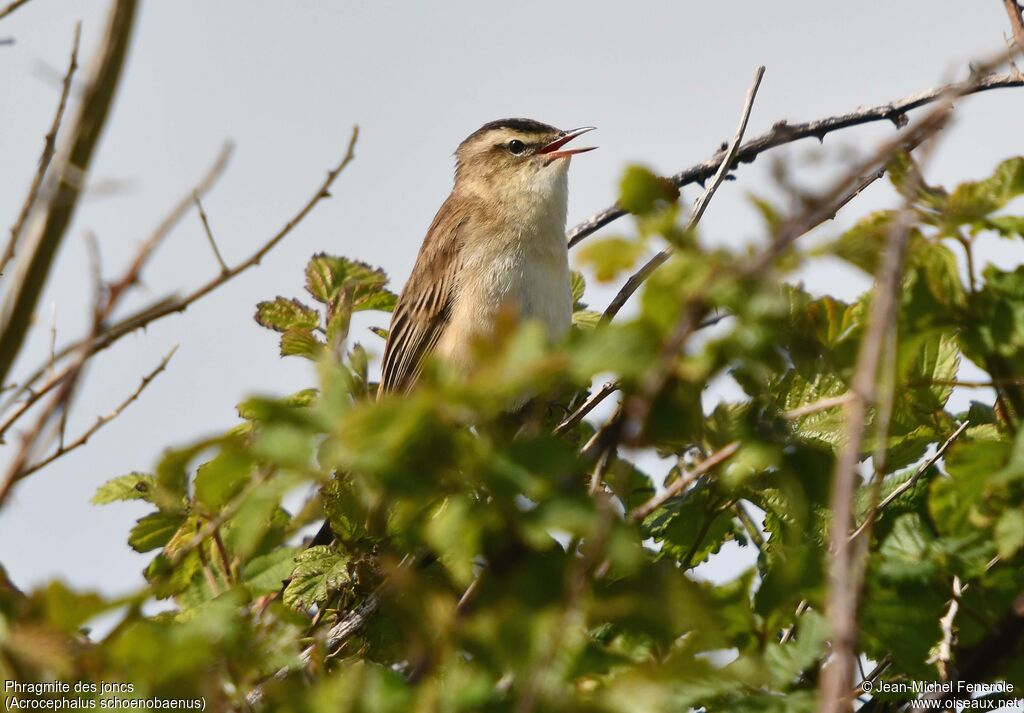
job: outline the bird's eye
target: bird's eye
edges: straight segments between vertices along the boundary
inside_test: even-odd
[[[521,154],[525,151],[526,147],[524,143],[517,139],[512,139],[508,144],[508,149],[512,154],[517,155]]]

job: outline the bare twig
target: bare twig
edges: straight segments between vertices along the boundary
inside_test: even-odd
[[[794,620],[794,623],[785,629],[784,629],[780,638],[780,644],[785,644],[791,639],[796,630],[796,623]],[[794,616],[798,618],[809,608],[809,604],[807,600],[801,600],[797,605]]]
[[[939,621],[942,636],[934,656],[930,657],[927,663],[935,663],[942,681],[947,681],[950,677],[950,665],[952,661],[952,653],[956,638],[954,630],[955,619],[959,609],[960,597],[962,592],[961,581],[958,576],[954,576],[952,582],[952,594],[946,611]]]
[[[0,19],[3,19],[30,1],[28,0],[14,0],[0,10]]]
[[[824,668],[821,683],[821,713],[842,713],[851,709],[856,640],[856,608],[858,585],[855,581],[854,560],[848,534],[851,529],[853,497],[868,408],[875,402],[879,367],[885,340],[895,317],[897,296],[913,212],[909,207],[901,211],[890,230],[884,255],[879,266],[871,308],[851,386],[851,399],[844,405],[845,421],[843,445],[836,461],[830,503],[832,518],[830,533],[830,581],[827,609],[832,635],[832,655],[830,663]]]
[[[380,596],[375,592],[365,598],[362,603],[334,624],[328,632],[326,639],[326,648],[328,652],[336,650],[349,638],[363,628],[370,617],[376,612],[380,605]],[[259,707],[263,701],[263,689],[268,683],[283,680],[294,670],[289,667],[282,667],[269,678],[253,687],[246,696],[247,704],[253,708]],[[316,646],[312,645],[302,651],[299,658],[303,668],[311,663]]]
[[[715,452],[699,463],[691,470],[680,477],[672,483],[661,492],[635,508],[629,514],[629,519],[634,522],[640,522],[671,498],[681,493],[700,477],[732,456],[739,450],[740,445],[739,441],[734,441]]]
[[[584,401],[574,412],[570,414],[559,423],[554,430],[554,434],[563,434],[575,426],[601,402],[608,396],[621,388],[617,382],[612,381],[605,384]]]
[[[10,229],[10,235],[3,254],[0,258],[0,275],[4,274],[7,266],[15,254],[16,246],[26,222],[36,202],[45,177],[56,149],[56,141],[70,92],[73,76],[78,66],[78,55],[81,31],[81,22],[76,22],[71,53],[68,68],[63,77],[58,105],[49,129],[45,136],[43,149],[38,162],[37,169],[17,219]]]
[[[171,314],[183,312],[192,304],[248,269],[255,266],[303,220],[321,200],[330,196],[329,189],[336,179],[354,158],[354,152],[359,127],[353,127],[346,153],[338,164],[329,171],[314,193],[290,220],[248,258],[184,296],[169,296],[156,301],[106,327],[93,343],[92,353],[106,349],[126,335]],[[56,355],[59,359],[75,351],[83,342],[75,342],[62,348]],[[25,382],[29,383],[40,376],[38,368]]]
[[[842,406],[849,402],[853,397],[851,393],[847,392],[836,396],[826,397],[805,405],[790,410],[784,413],[784,418],[788,420],[795,420],[823,411]]]
[[[754,101],[765,71],[764,67],[760,66],[756,70],[751,84],[747,92],[737,129],[727,149],[719,161],[719,165],[709,184],[694,206],[683,232],[689,232],[699,223],[710,201],[728,173],[736,157],[747,126]],[[642,266],[640,270],[631,276],[615,296],[602,315],[602,322],[607,322],[613,319],[636,290],[653,272],[669,258],[672,248],[667,248],[658,253]]]
[[[742,501],[737,501],[732,505],[732,509],[737,518],[743,526],[749,538],[755,545],[759,551],[763,551],[765,545],[763,534],[744,505]]]
[[[49,456],[23,469],[17,479],[22,479],[43,468],[64,455],[86,444],[95,433],[119,416],[129,406],[138,399],[141,394],[158,375],[165,370],[168,364],[178,347],[176,346],[166,354],[157,367],[144,376],[138,387],[124,400],[111,411],[105,415],[97,417],[96,422],[72,442],[61,446]]]
[[[907,113],[934,102],[947,95],[952,84],[906,96],[895,101],[839,115],[802,123],[776,122],[769,131],[742,144],[737,152],[734,164],[752,162],[760,153],[806,138],[824,139],[827,134],[843,129],[880,121],[892,121],[899,129],[907,124]],[[601,228],[626,215],[619,207],[613,206],[595,214],[572,228],[567,235],[571,248]],[[721,163],[726,150],[719,150],[710,158],[676,174],[671,178],[679,188],[694,183],[702,183],[714,174]],[[974,94],[990,90],[1024,86],[1024,78],[1015,73],[985,77],[974,83],[962,95]]]
[[[203,207],[199,194],[194,191],[193,196],[196,207],[206,236],[217,261],[221,269],[221,274],[225,274],[230,271],[224,260],[216,243],[211,230],[206,213]]]
[[[870,523],[877,519],[878,514],[893,501],[905,492],[913,487],[924,473],[941,458],[950,446],[969,426],[970,422],[965,420],[942,444],[933,455],[920,465],[909,479],[896,488],[870,511],[865,519],[849,536],[850,540],[858,537],[868,527]]]
[[[99,62],[87,85],[78,115],[70,131],[69,150],[59,158],[55,169],[55,188],[49,192],[45,214],[28,234],[24,253],[19,260],[0,314],[0,383],[6,382],[9,371],[21,347],[40,294],[48,278],[52,261],[63,239],[78,202],[83,178],[89,167],[118,85],[135,17],[136,0],[116,0],[111,12],[106,36],[101,46]]]
[[[192,193],[203,195],[208,192],[224,172],[232,151],[231,143],[226,143],[221,149],[214,161],[194,189],[187,195],[181,198],[140,245],[124,276],[118,280],[117,284],[129,285],[138,283],[142,271],[155,250],[159,247],[185,215],[192,204]],[[19,398],[25,397],[0,425],[0,444],[11,426],[43,396],[61,383],[71,370],[71,364],[53,374],[53,367],[56,362],[77,351],[83,342],[79,341],[52,352],[48,365],[39,367],[20,384],[7,399],[0,411],[10,409]],[[100,337],[93,341],[93,354],[108,345],[103,343],[105,337]],[[32,385],[49,372],[50,376],[44,383],[33,390]]]
[[[1002,0],[1009,18],[1013,34],[1014,40],[1018,48],[1018,52],[1024,52],[1024,8],[1015,0]]]

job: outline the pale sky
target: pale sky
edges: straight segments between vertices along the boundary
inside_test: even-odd
[[[315,376],[307,363],[277,358],[276,338],[251,320],[255,302],[278,295],[302,296],[302,268],[312,252],[328,251],[382,265],[401,288],[434,212],[450,189],[455,145],[483,122],[509,116],[526,116],[565,128],[593,124],[599,150],[573,160],[569,225],[610,204],[624,166],[639,161],[666,175],[705,159],[732,134],[755,66],[768,68],[747,131],[753,137],[781,119],[802,121],[881,103],[963,76],[967,61],[1001,49],[1008,22],[999,0],[908,0],[858,3],[812,0],[754,4],[743,0],[615,2],[424,3],[239,0],[151,0],[143,5],[126,70],[89,180],[98,188],[81,203],[40,306],[40,317],[15,376],[46,359],[52,304],[60,344],[83,332],[88,309],[87,231],[99,238],[107,277],[118,276],[137,245],[203,173],[227,138],[237,146],[229,170],[204,203],[227,263],[243,260],[295,212],[342,154],[353,123],[362,127],[356,158],[324,203],[259,266],[179,315],[165,319],[95,359],[67,428],[72,438],[128,395],[174,344],[181,346],[168,369],[123,416],[98,433],[89,445],[22,483],[0,516],[0,561],[24,589],[55,577],[115,594],[137,586],[150,555],[136,555],[124,544],[131,525],[147,509],[137,503],[95,507],[87,503],[98,484],[116,475],[152,468],[163,449],[235,425],[234,405],[252,393],[281,395],[312,385]],[[0,23],[0,38],[14,38],[14,45],[0,45],[0,226],[4,231],[17,215],[56,102],[76,19],[83,22],[82,60],[89,60],[103,29],[107,3],[96,0],[34,0]],[[1002,159],[1024,151],[1024,89],[989,92],[966,101],[928,168],[928,181],[940,183],[984,176]],[[191,289],[218,272],[196,215],[190,215],[155,258],[126,310],[171,291]],[[722,187],[701,224],[705,242],[737,245],[757,237],[758,223],[744,196],[769,190],[767,155]],[[836,264],[818,264],[801,274],[809,290],[851,298],[868,284],[857,272]],[[866,150],[895,129],[882,123],[829,136],[824,148]],[[872,209],[893,205],[891,191],[876,185],[823,232],[827,235]],[[784,152],[808,186],[819,185],[822,174],[810,163],[818,143],[805,140]],[[1016,244],[992,241],[980,259],[1016,265],[1024,255]],[[379,352],[382,345],[365,327],[387,321],[379,314],[357,323],[353,336]],[[612,292],[592,286],[587,299],[601,308]],[[747,566],[749,558],[739,557],[718,566]],[[0,446],[0,465],[10,459],[12,448]],[[605,232],[627,232],[624,220]]]

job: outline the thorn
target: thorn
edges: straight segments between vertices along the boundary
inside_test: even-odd
[[[720,145],[719,151],[724,152],[728,150],[729,143],[725,141],[723,141]]]
[[[822,130],[813,134],[814,137],[818,139],[819,144],[823,144],[827,131]]]
[[[320,197],[320,198],[325,199],[333,197],[329,190],[325,190],[321,192]]]
[[[702,189],[705,188],[706,178],[705,176],[700,176],[695,179],[697,184],[698,184]]]
[[[908,124],[908,119],[905,113],[896,111],[894,111],[887,116],[897,129],[901,129]]]

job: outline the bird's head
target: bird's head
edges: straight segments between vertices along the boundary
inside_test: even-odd
[[[526,119],[504,119],[487,123],[464,140],[457,148],[456,185],[470,188],[478,193],[501,196],[520,194],[539,194],[538,197],[554,197],[554,193],[564,193],[565,178],[570,156],[592,150],[597,147],[565,148],[566,144],[579,135],[591,131],[595,127],[585,127],[564,131],[537,121]]]

